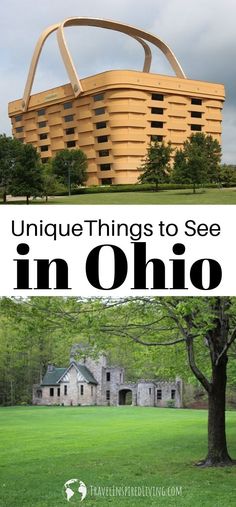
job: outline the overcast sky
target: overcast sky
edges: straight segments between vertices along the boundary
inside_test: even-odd
[[[0,132],[12,133],[7,114],[7,105],[9,101],[22,97],[31,57],[37,40],[41,32],[50,25],[59,22],[68,17],[81,16],[106,18],[126,22],[151,32],[159,36],[171,47],[189,78],[224,83],[226,88],[226,102],[224,107],[223,136],[223,162],[236,164],[236,72],[235,67],[236,33],[235,25],[236,13],[236,0],[98,0],[1,0],[0,39],[1,54],[0,63],[1,78],[0,83]],[[67,37],[79,75],[82,77],[113,68],[142,69],[143,51],[136,42],[124,35],[96,28],[79,27],[66,29]],[[54,33],[46,44],[42,54],[35,81],[33,92],[40,91],[69,82],[60,58]],[[154,49],[155,55],[152,72],[173,74],[160,51]]]

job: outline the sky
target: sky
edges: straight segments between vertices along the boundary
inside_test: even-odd
[[[223,162],[236,164],[236,78],[235,61],[236,39],[235,21],[236,17],[236,0],[98,0],[37,0],[1,0],[0,39],[0,133],[11,134],[11,128],[7,113],[8,102],[22,97],[31,58],[38,38],[44,29],[69,17],[83,16],[105,18],[127,23],[155,34],[168,44],[174,52],[188,78],[223,83],[226,89],[226,100],[223,112]],[[125,35],[97,28],[87,27],[66,28],[67,39],[79,76],[83,77],[111,69],[142,69],[143,51],[135,41]],[[33,93],[69,82],[59,54],[55,33],[48,40],[42,53],[35,80]],[[173,75],[172,71],[161,52],[154,48],[152,72]]]

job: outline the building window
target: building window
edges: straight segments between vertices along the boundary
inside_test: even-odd
[[[72,140],[73,141],[69,141],[66,143],[67,147],[67,148],[71,148],[76,146],[76,141]]]
[[[61,387],[57,388],[57,396],[60,397],[60,388]]]
[[[41,159],[41,161],[44,165],[45,164],[48,162],[49,158],[45,157]]]
[[[23,132],[23,127],[17,127],[16,129],[16,133],[20,133]]]
[[[54,395],[54,388],[50,388],[50,397],[53,397]]]
[[[38,116],[44,116],[45,114],[45,109],[42,109],[38,110]]]
[[[201,131],[202,130],[202,126],[200,125],[196,125],[192,124],[191,127],[191,131]]]
[[[15,121],[18,122],[22,121],[22,115],[18,115],[15,117]]]
[[[84,394],[84,385],[81,384],[80,387],[80,395],[83,396]]]
[[[103,171],[110,171],[111,169],[111,164],[101,164],[100,166],[100,170]]]
[[[152,100],[161,101],[165,100],[164,99],[164,96],[162,94],[158,94],[154,93],[153,95],[152,93]]]
[[[111,378],[111,376],[110,372],[107,372],[106,375],[106,381],[109,382]]]
[[[150,387],[149,389],[149,395],[153,394],[152,393],[152,389]]]
[[[157,400],[162,400],[162,390],[161,389],[157,389]]]
[[[91,396],[93,396],[93,386],[91,386]]]
[[[42,398],[42,390],[37,390],[36,395],[38,398]]]
[[[97,123],[96,124],[96,129],[102,129],[107,127],[107,123],[105,122],[99,122]]]
[[[112,178],[102,178],[101,181],[101,185],[112,185]]]
[[[99,157],[105,157],[109,156],[109,150],[100,150],[99,153]]]
[[[163,122],[152,121],[151,123],[151,127],[154,128],[163,128]]]
[[[40,147],[41,152],[45,152],[48,151],[49,147],[48,145],[44,145]]]
[[[155,141],[162,142],[164,137],[160,135],[151,135],[151,142],[157,142]]]
[[[175,400],[176,391],[177,390],[173,389],[171,391],[171,399],[174,400]]]
[[[94,110],[95,114],[95,116],[101,115],[105,114],[105,109],[103,106],[102,108],[98,108]]]
[[[63,104],[64,111],[65,110],[73,108],[72,107],[72,102],[67,102]]]
[[[164,110],[161,108],[155,108],[155,107],[151,109],[151,113],[153,114],[157,114],[162,115],[164,114]]]
[[[202,113],[200,112],[192,111],[191,113],[191,117],[196,118],[202,118]]]
[[[64,117],[64,121],[66,122],[70,122],[74,120],[74,115],[67,115]]]
[[[68,128],[65,130],[65,134],[67,135],[71,135],[75,133],[75,128],[71,127],[72,128]]]
[[[24,138],[18,138],[17,140],[23,143],[24,142]]]
[[[98,137],[97,138],[97,142],[100,143],[104,143],[108,142],[108,136],[100,136]]]
[[[194,105],[202,105],[202,100],[201,99],[193,98],[191,100],[191,104]]]
[[[95,102],[104,100],[104,94],[100,93],[102,94],[96,94],[93,98]]]
[[[106,400],[109,401],[110,401],[110,390],[106,390]]]
[[[38,125],[39,128],[43,128],[47,126],[47,122],[45,121],[41,121],[43,122],[39,122]]]
[[[68,391],[67,386],[68,385],[64,385],[64,395],[66,396]]]
[[[48,138],[48,134],[47,133],[43,133],[39,135],[39,139],[41,140],[44,140]]]

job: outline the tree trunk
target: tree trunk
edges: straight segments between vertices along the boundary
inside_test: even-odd
[[[195,195],[196,191],[196,186],[194,182],[193,187],[193,192]]]
[[[225,416],[226,394],[226,389],[227,377],[226,373],[227,365],[227,358],[226,353],[220,360],[218,365],[213,365],[213,374],[211,388],[208,394],[209,403],[208,420],[208,454],[205,460],[199,463],[199,465],[206,466],[224,466],[233,464],[233,461],[228,454],[226,438]]]
[[[6,204],[7,202],[7,195],[6,191],[4,191],[3,196],[3,203]]]
[[[29,196],[27,194],[26,199],[27,206],[29,203]]]

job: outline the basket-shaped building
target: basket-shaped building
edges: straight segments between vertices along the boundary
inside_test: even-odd
[[[220,141],[221,137],[222,109],[225,95],[223,85],[187,79],[179,63],[170,48],[156,36],[131,26],[113,21],[90,18],[70,18],[59,24],[51,26],[40,36],[32,59],[23,98],[9,103],[9,113],[12,123],[14,137],[36,146],[44,163],[61,149],[81,148],[88,157],[88,185],[133,183],[137,181],[140,166],[151,140],[171,142],[173,148],[180,148],[191,134],[201,131]],[[65,38],[65,26],[92,26],[115,30],[133,37],[144,49],[144,63],[142,71],[124,70],[110,70],[83,79],[79,78],[71,57]],[[42,48],[49,35],[56,31],[61,55],[69,77],[69,83],[43,92],[31,95],[31,91],[38,62]],[[150,73],[152,55],[149,42],[163,52],[174,71],[175,77]]]

